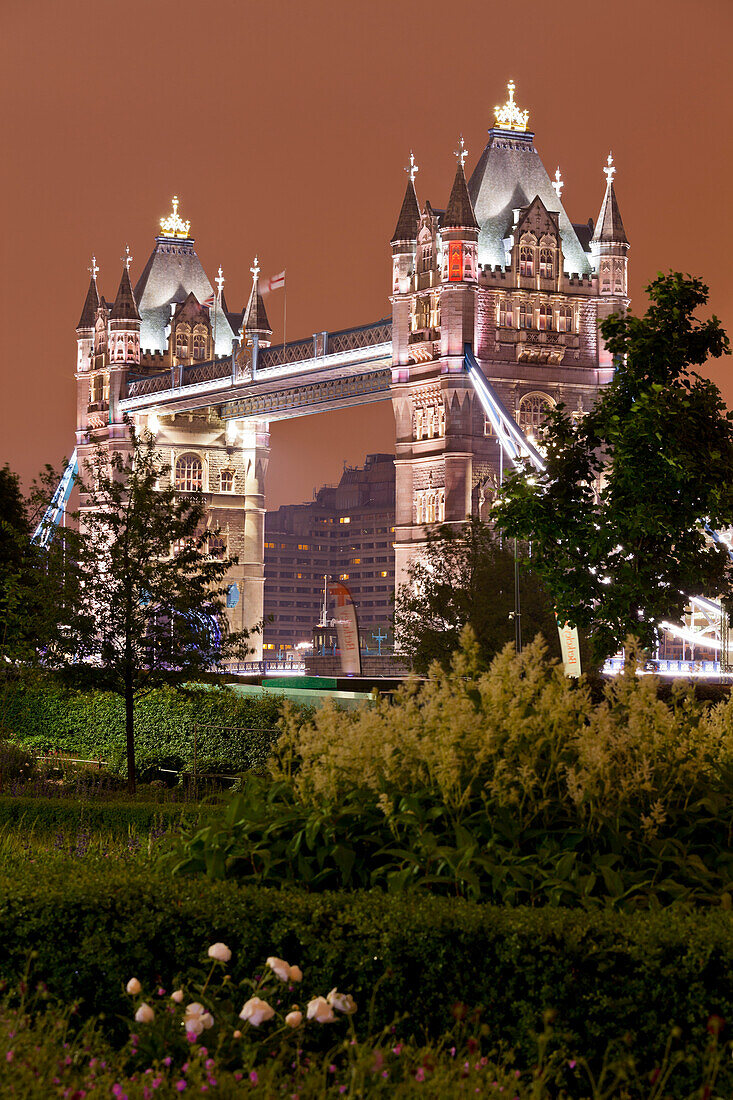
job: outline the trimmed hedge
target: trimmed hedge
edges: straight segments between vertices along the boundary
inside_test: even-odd
[[[37,950],[33,974],[64,1000],[82,999],[82,1013],[130,1014],[123,984],[134,975],[149,989],[155,981],[170,990],[173,978],[193,965],[211,942],[223,941],[233,949],[233,979],[250,973],[272,953],[300,964],[324,993],[335,985],[352,992],[365,1010],[378,979],[388,975],[376,992],[376,1026],[389,1023],[396,1012],[410,1014],[400,1032],[435,1035],[449,1027],[453,1003],[481,1006],[494,1038],[525,1046],[525,1056],[532,1057],[532,1030],[540,1029],[543,1009],[555,1008],[558,1033],[596,1062],[610,1043],[628,1034],[638,1057],[652,1059],[664,1044],[673,1025],[679,1025],[689,1049],[704,1050],[706,1021],[713,1012],[733,1022],[733,916],[726,910],[686,915],[677,909],[634,915],[554,909],[505,909],[461,901],[375,893],[315,895],[191,879],[175,879],[110,866],[103,878],[81,863],[73,877],[49,869],[31,880],[28,869],[0,876],[0,976],[13,979],[23,971],[30,948]],[[365,1026],[366,1010],[356,1020]]]
[[[243,771],[262,766],[278,733],[277,725],[282,709],[282,700],[269,694],[254,698],[243,697],[225,687],[199,688],[163,687],[135,700],[136,756],[139,772],[156,767],[179,769],[189,766],[193,759],[195,725],[220,727],[205,730],[199,728],[197,750],[200,771]],[[2,704],[5,735],[22,745],[45,751],[57,750],[82,757],[103,758],[117,771],[124,766],[124,704],[120,696],[99,690],[76,691],[50,678],[40,682],[36,679],[7,685]],[[239,727],[227,731],[221,727]]]
[[[131,830],[145,835],[154,829],[172,830],[184,823],[190,824],[199,818],[200,810],[196,804],[155,803],[90,800],[52,799],[0,796],[0,830],[7,826],[17,829],[20,825],[28,830],[45,831],[64,829],[90,828],[114,837],[127,836]]]

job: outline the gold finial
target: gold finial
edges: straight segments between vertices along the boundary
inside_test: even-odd
[[[178,213],[179,199],[175,195],[172,200],[172,212],[169,217],[161,219],[160,223],[163,236],[178,238],[188,238],[190,234],[190,221],[183,221]]]
[[[419,170],[418,166],[416,165],[413,151],[411,149],[410,156],[410,165],[403,169],[409,174],[410,182],[414,184],[415,177]]]
[[[616,171],[613,161],[613,155],[610,151],[607,160],[607,166],[603,170],[607,179],[607,186],[611,185],[613,181],[613,177]]]
[[[526,131],[529,117],[529,111],[519,109],[514,100],[515,84],[511,79],[507,85],[508,93],[508,99],[504,106],[494,108],[497,127],[501,129],[519,131]]]

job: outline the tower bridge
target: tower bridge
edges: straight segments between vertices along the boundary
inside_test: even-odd
[[[395,570],[397,585],[432,523],[461,524],[469,514],[487,515],[503,462],[502,438],[487,415],[463,364],[467,343],[497,397],[529,438],[540,434],[548,409],[561,401],[580,416],[591,407],[601,386],[612,376],[612,362],[598,335],[598,320],[627,307],[627,239],[616,198],[610,154],[598,220],[572,222],[564,207],[562,175],[548,176],[510,82],[507,102],[496,110],[486,145],[469,179],[464,172],[468,153],[461,138],[447,203],[441,209],[417,200],[417,165],[411,153],[404,196],[392,240],[391,316],[353,328],[274,346],[255,258],[249,302],[239,311],[227,305],[222,272],[211,282],[198,259],[189,221],[183,220],[176,197],[170,217],[162,219],[153,250],[133,290],[128,250],[113,303],[100,294],[96,260],[77,330],[77,453],[81,467],[97,446],[123,451],[129,447],[125,417],[152,430],[178,492],[203,491],[210,521],[224,533],[224,553],[239,560],[227,573],[234,597],[228,612],[234,629],[250,627],[262,619],[264,583],[264,520],[270,422],[389,398],[394,411],[396,463]]]

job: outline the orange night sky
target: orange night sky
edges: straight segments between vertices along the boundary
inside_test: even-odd
[[[528,108],[538,150],[551,176],[559,164],[565,183],[563,202],[573,221],[596,219],[603,194],[605,157],[613,149],[619,203],[629,239],[632,309],[644,309],[642,287],[660,268],[700,274],[710,285],[712,309],[733,330],[732,233],[725,207],[733,187],[732,1],[728,0],[590,0],[438,3],[433,0],[301,0],[217,0],[125,0],[6,0],[3,9],[1,206],[3,243],[0,456],[27,479],[46,461],[58,465],[74,446],[75,327],[83,303],[92,251],[100,264],[99,287],[108,299],[116,293],[125,243],[133,250],[133,284],[153,247],[157,226],[176,192],[210,279],[221,262],[229,308],[240,308],[250,289],[252,256],[258,252],[265,277],[287,267],[289,339],[375,320],[389,313],[390,239],[403,195],[408,152],[416,151],[418,200],[445,206],[453,177],[458,136],[465,135],[470,175],[510,78],[515,79],[519,105]],[[268,505],[309,499],[314,487],[337,480],[344,461],[361,464],[367,451],[394,450],[391,406],[384,404],[273,425]],[[711,367],[711,375],[733,405],[732,359]],[[275,341],[282,339],[282,292],[267,300]]]

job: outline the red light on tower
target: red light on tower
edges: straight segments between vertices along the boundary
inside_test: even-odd
[[[463,244],[460,242],[449,242],[449,281],[461,281],[463,277]]]

